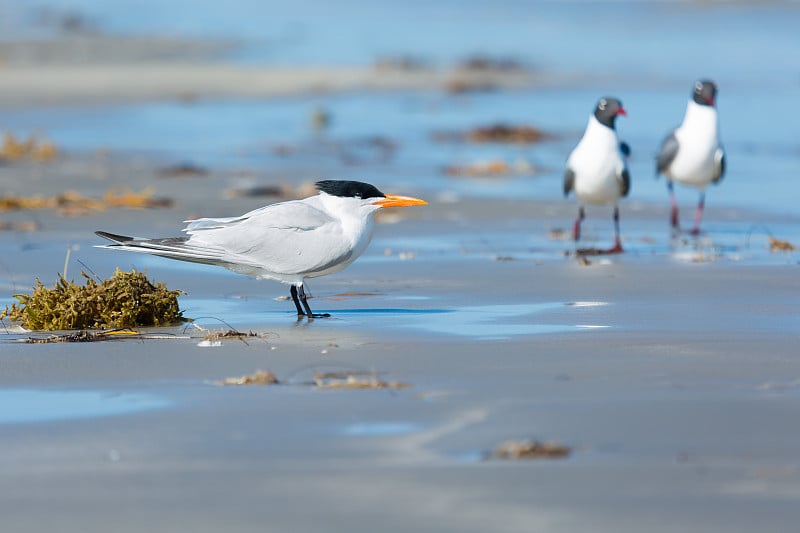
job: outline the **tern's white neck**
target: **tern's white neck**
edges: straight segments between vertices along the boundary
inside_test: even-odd
[[[321,202],[326,211],[335,216],[342,219],[349,218],[361,219],[380,208],[371,201],[353,197],[343,197],[332,195],[322,192],[319,196]]]
[[[337,220],[339,228],[337,238],[349,243],[350,249],[347,259],[343,260],[332,269],[325,270],[321,273],[315,273],[314,276],[334,272],[340,270],[349,264],[363,252],[371,240],[374,227],[374,214],[380,207],[374,204],[374,199],[363,199],[352,197],[339,197],[322,192],[319,197],[323,208],[329,215]]]
[[[323,207],[331,216],[337,219],[341,225],[344,235],[350,237],[354,242],[360,240],[365,233],[371,234],[373,223],[373,215],[380,207],[373,204],[373,200],[350,197],[343,197],[332,195],[322,192],[319,197]]]

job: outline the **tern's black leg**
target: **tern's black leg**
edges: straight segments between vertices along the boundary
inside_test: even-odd
[[[581,223],[585,217],[584,207],[579,205],[579,209],[578,216],[574,222],[573,231],[573,240],[577,242],[580,238],[581,228]]]
[[[701,192],[696,212],[695,218],[694,227],[690,233],[693,235],[700,235],[700,225],[702,218],[704,209],[705,199],[705,192]]]
[[[297,310],[298,317],[304,316],[305,314],[298,298],[298,291],[296,285],[291,285],[290,291],[292,298]]]
[[[671,228],[676,231],[679,229],[679,216],[678,205],[676,199],[675,199],[673,182],[668,180],[667,185],[670,197],[671,209],[671,213],[670,218]]]
[[[312,312],[308,303],[304,288],[305,287],[301,285],[299,288],[299,297],[306,312],[306,315],[310,318],[323,318],[330,317],[329,313],[316,314]]]

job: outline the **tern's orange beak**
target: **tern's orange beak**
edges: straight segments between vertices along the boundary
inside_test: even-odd
[[[387,194],[385,197],[374,202],[373,205],[377,205],[382,208],[391,207],[399,207],[419,205],[427,205],[427,202],[421,199],[412,197],[391,195]]]

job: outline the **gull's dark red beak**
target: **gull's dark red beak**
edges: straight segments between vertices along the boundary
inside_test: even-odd
[[[627,114],[626,110],[622,107],[620,107],[617,112],[616,114],[618,115],[627,116]]]

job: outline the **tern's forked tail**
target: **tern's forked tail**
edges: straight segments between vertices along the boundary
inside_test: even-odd
[[[221,265],[225,263],[221,253],[217,250],[187,244],[189,237],[174,237],[155,239],[138,238],[114,234],[102,231],[96,231],[95,234],[116,243],[111,245],[100,245],[96,247],[149,254],[173,259],[206,264]]]

